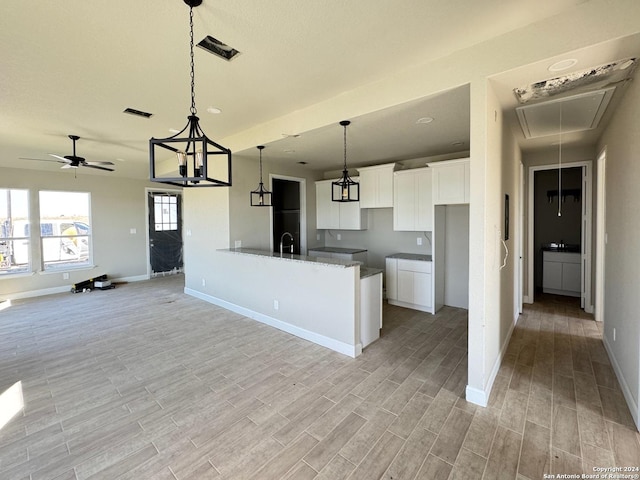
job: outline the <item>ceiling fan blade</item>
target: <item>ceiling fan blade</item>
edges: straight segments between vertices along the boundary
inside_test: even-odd
[[[24,157],[19,157],[20,160],[37,161],[53,162],[58,163],[68,163],[68,161],[64,161],[64,162],[59,160],[47,159],[28,158]]]
[[[61,169],[78,168],[78,166],[77,165],[73,165],[69,163],[67,164],[62,166]]]
[[[114,165],[114,163],[106,161],[92,162],[85,161],[84,163],[86,166],[90,166],[109,165]]]
[[[64,157],[54,154],[48,154],[56,158],[65,163],[69,163],[72,162],[68,159]]]
[[[94,165],[87,163],[86,163],[82,165],[89,168],[91,168],[98,169],[108,171],[115,171],[114,169],[100,166]]]

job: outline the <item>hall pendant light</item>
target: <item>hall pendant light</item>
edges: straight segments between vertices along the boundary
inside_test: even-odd
[[[332,182],[332,201],[339,202],[359,202],[359,183],[350,178],[348,174],[347,163],[347,144],[346,133],[347,127],[352,122],[345,120],[340,122],[340,124],[344,130],[344,164],[342,177],[339,180]]]
[[[260,153],[259,161],[260,169],[260,179],[258,188],[255,190],[250,192],[250,202],[251,206],[256,207],[272,207],[272,193],[264,188],[262,172],[262,150],[266,147],[262,146],[256,146]]]
[[[201,5],[202,0],[183,0],[189,7],[190,47],[191,106],[187,124],[182,130],[173,136],[159,139],[151,138],[149,142],[150,158],[150,181],[186,187],[205,187],[232,186],[231,177],[232,170],[231,163],[231,151],[208,138],[199,125],[195,100],[194,48],[193,31],[193,8]]]
[[[562,200],[563,196],[562,187],[562,104],[560,104],[559,123],[559,157],[558,180],[558,207],[557,216],[560,217],[562,216]]]

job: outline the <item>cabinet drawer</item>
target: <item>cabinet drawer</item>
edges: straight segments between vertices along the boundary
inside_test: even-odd
[[[397,266],[398,270],[426,273],[432,273],[432,262],[399,259],[397,261]]]
[[[581,253],[559,252],[555,252],[543,251],[543,258],[545,262],[573,263],[581,263]]]

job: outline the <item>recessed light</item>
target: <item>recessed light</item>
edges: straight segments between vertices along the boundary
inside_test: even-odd
[[[434,119],[431,117],[421,117],[415,122],[418,124],[426,124],[431,123]]]
[[[453,146],[460,146],[464,145],[464,142],[460,141],[456,141],[451,144]]]
[[[578,60],[576,59],[567,59],[556,62],[548,67],[548,71],[555,72],[562,71],[572,67],[577,64]]]
[[[207,108],[207,112],[213,114],[219,114],[223,111],[220,108],[212,106],[211,106]]]
[[[286,153],[290,154],[295,153],[295,150],[293,149],[287,149],[289,150],[284,150],[284,153]]]
[[[282,133],[281,135],[286,138],[296,138],[300,137],[300,134],[292,134]]]

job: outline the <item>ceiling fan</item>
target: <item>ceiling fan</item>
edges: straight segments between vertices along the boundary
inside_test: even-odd
[[[67,135],[73,141],[73,154],[71,155],[60,156],[55,154],[48,154],[57,159],[56,160],[44,159],[20,158],[26,160],[44,161],[55,162],[64,164],[61,168],[63,169],[85,167],[109,171],[113,171],[115,170],[104,165],[115,165],[111,162],[88,162],[82,157],[76,156],[76,142],[80,137],[76,135]]]

